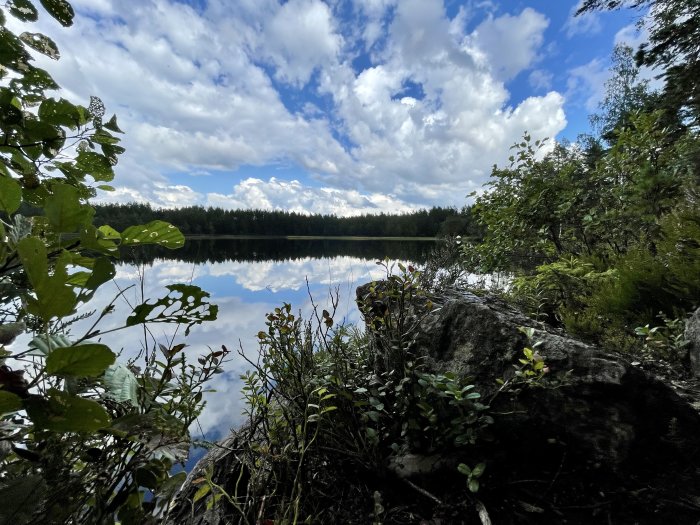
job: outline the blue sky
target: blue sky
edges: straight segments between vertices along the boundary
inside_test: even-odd
[[[37,28],[54,38],[62,52],[61,61],[36,60],[53,74],[69,99],[87,104],[91,94],[102,97],[109,112],[117,112],[127,150],[117,167],[116,192],[99,196],[105,201],[143,201],[158,206],[199,205],[232,208],[262,208],[340,214],[405,211],[436,205],[464,206],[470,192],[481,189],[494,163],[504,164],[510,147],[527,130],[536,138],[574,139],[588,128],[587,115],[594,111],[604,92],[611,51],[617,42],[638,43],[634,27],[639,13],[627,11],[571,17],[579,0],[286,0],[189,0],[74,0],[77,15],[74,26],[65,30],[44,15]]]

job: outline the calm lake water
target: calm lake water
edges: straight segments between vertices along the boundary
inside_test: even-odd
[[[253,357],[259,348],[255,334],[265,328],[265,314],[286,302],[307,314],[311,309],[311,297],[320,308],[328,308],[330,292],[337,290],[340,298],[336,322],[357,323],[361,318],[354,302],[356,286],[382,277],[386,273],[375,262],[388,256],[392,261],[412,262],[421,265],[436,246],[436,241],[383,241],[216,239],[212,240],[190,240],[182,250],[135,251],[125,254],[113,282],[104,285],[90,307],[99,311],[121,291],[131,286],[115,303],[116,310],[97,327],[103,332],[122,325],[134,305],[145,299],[158,299],[166,294],[165,285],[180,282],[191,282],[210,293],[212,302],[220,307],[217,321],[193,327],[187,339],[182,328],[177,332],[175,325],[159,324],[151,326],[152,335],[159,343],[186,342],[193,361],[209,347],[219,349],[222,344],[232,351],[224,373],[216,376],[210,385],[216,391],[205,396],[208,405],[192,430],[194,439],[215,440],[225,435],[242,421],[241,383],[240,376],[249,366],[235,350],[240,348]],[[122,349],[122,359],[137,355],[144,345],[144,335],[140,326],[105,334],[104,339],[115,351]],[[72,327],[72,334],[79,336],[93,323],[90,319]],[[153,339],[148,339],[149,348],[153,346]]]

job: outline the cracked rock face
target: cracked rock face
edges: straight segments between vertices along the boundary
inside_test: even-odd
[[[661,462],[666,455],[689,453],[682,448],[688,446],[694,450],[700,443],[695,437],[700,429],[700,419],[694,409],[667,385],[631,364],[625,357],[578,341],[561,332],[545,328],[498,300],[454,293],[435,299],[436,308],[425,316],[413,341],[414,352],[426,357],[432,370],[443,372],[450,371],[470,378],[486,401],[491,400],[492,411],[507,414],[496,418],[495,434],[502,433],[504,445],[515,432],[533,442],[538,439],[565,442],[590,464],[604,464],[612,470],[624,469],[630,461],[654,462],[657,456]],[[537,351],[544,359],[550,373],[532,386],[519,389],[516,395],[496,393],[500,387],[497,379],[510,380],[524,348],[538,341]],[[529,342],[520,327],[535,328],[533,340]],[[674,429],[675,439],[663,441],[670,428]],[[700,310],[695,314],[698,319],[694,329],[700,330]]]

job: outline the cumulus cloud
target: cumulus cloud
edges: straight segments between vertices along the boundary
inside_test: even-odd
[[[106,200],[137,199],[167,206],[196,203],[234,206],[250,204],[346,214],[355,203],[360,211],[404,210],[432,204],[462,205],[466,194],[482,185],[493,163],[505,161],[509,146],[528,128],[553,137],[566,126],[562,98],[553,92],[511,106],[505,82],[538,63],[548,18],[532,9],[498,15],[492,6],[469,5],[450,18],[442,0],[355,0],[350,18],[336,3],[317,0],[242,0],[238,2],[211,0],[199,8],[169,0],[78,2],[75,26],[59,31],[44,17],[37,28],[54,37],[64,55],[58,64],[39,58],[38,65],[48,67],[68,97],[87,102],[89,95],[101,95],[110,111],[117,111],[127,150],[117,167],[117,191]],[[253,183],[236,172],[241,166],[274,167],[284,162],[306,172],[301,182],[265,178]],[[206,188],[222,178],[230,180],[231,193]],[[211,174],[184,182],[182,174],[202,172]],[[487,16],[470,32],[467,22]],[[543,91],[550,89],[542,75],[538,84]],[[176,185],[168,179],[172,173],[181,174]]]
[[[531,8],[526,8],[518,15],[505,15],[498,17],[489,17],[477,27],[473,36],[476,46],[484,52],[491,68],[499,78],[506,80],[512,78],[521,71],[531,66],[537,57],[537,53],[543,42],[543,32],[549,26],[549,21],[545,16]]]
[[[266,24],[262,34],[261,49],[278,68],[277,73],[279,78],[294,84],[305,85],[313,71],[329,61],[333,61],[340,50],[342,39],[334,30],[334,21],[329,7],[319,0],[290,0],[283,4]]]

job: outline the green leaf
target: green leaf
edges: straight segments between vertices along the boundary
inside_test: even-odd
[[[58,100],[51,98],[43,101],[39,107],[38,114],[39,118],[46,123],[58,126],[65,126],[71,128],[75,128],[79,125],[80,117],[78,107],[67,100],[62,98]]]
[[[113,364],[116,358],[115,354],[105,345],[95,343],[67,347],[57,348],[50,353],[46,359],[46,372],[51,375],[62,376],[91,377],[95,377],[103,373],[109,366]]]
[[[52,59],[57,60],[60,58],[60,53],[55,43],[48,37],[40,33],[34,33],[24,32],[18,37],[27,45]]]
[[[108,427],[111,421],[108,413],[98,402],[72,395],[54,388],[49,390],[48,397],[33,396],[25,401],[25,407],[29,417],[37,428],[59,432],[83,432],[92,433],[100,429]]]
[[[126,246],[140,244],[155,244],[173,249],[183,247],[185,240],[183,234],[174,226],[164,221],[156,220],[145,225],[133,226],[126,229],[121,233],[122,241],[122,246]]]
[[[98,229],[90,224],[80,232],[80,240],[81,246],[85,249],[93,250],[113,257],[119,258],[119,250],[117,245],[113,239],[120,239],[120,234],[108,226],[103,226]],[[116,238],[109,232],[116,232]]]
[[[30,282],[35,288],[41,285],[48,277],[47,249],[43,242],[38,237],[25,237],[18,242],[17,247],[17,252]]]
[[[10,214],[14,213],[20,207],[22,196],[21,186],[12,178],[5,176],[0,176],[0,210]]]
[[[80,151],[76,160],[75,168],[91,176],[96,181],[110,182],[114,177],[114,173],[112,168],[112,164],[107,157],[99,153],[88,151]]]
[[[175,284],[166,286],[170,293],[154,303],[145,302],[137,306],[126,321],[127,327],[143,323],[155,322],[187,324],[185,335],[189,334],[190,329],[193,325],[217,319],[218,307],[205,300],[211,295],[195,285]]]
[[[478,492],[480,485],[479,481],[477,478],[473,478],[469,480],[468,485],[469,490],[473,493],[474,493]]]
[[[484,462],[478,464],[473,468],[472,472],[472,476],[477,477],[477,478],[481,476],[485,470],[486,466]]]
[[[203,498],[208,494],[211,492],[211,487],[212,486],[207,483],[205,484],[204,484],[198,489],[194,495],[192,500],[193,504]]]
[[[26,70],[29,66],[29,62],[32,58],[21,41],[10,31],[3,27],[0,27],[0,65],[4,66],[15,71],[20,72]],[[4,72],[0,69],[0,78],[4,77]]]
[[[139,406],[138,393],[138,383],[136,378],[132,371],[126,366],[120,363],[116,363],[108,367],[104,374],[103,380],[108,396],[118,402],[129,402],[135,407]]]
[[[0,484],[0,523],[7,524],[26,524],[35,522],[47,492],[46,485],[41,474],[29,474],[21,476],[2,480]]]
[[[53,185],[52,192],[47,198],[45,204],[45,214],[55,231],[61,233],[69,233],[76,232],[80,227],[90,223],[94,214],[94,209],[87,205],[81,203],[78,190],[74,187],[67,184],[59,183]]]
[[[40,0],[42,5],[50,15],[65,27],[72,25],[74,16],[74,11],[71,5],[65,0]]]
[[[466,476],[470,476],[472,471],[471,470],[466,464],[462,463],[461,462],[458,466],[458,471],[462,474]]]
[[[22,400],[20,397],[13,393],[2,390],[0,390],[0,414],[4,414],[16,411],[22,408]]]
[[[114,114],[109,121],[105,124],[104,123],[103,127],[111,131],[119,133],[123,133],[123,131],[118,127],[116,114],[115,116]]]
[[[32,104],[38,104],[44,97],[44,91],[59,89],[59,87],[50,75],[45,70],[32,66],[28,66],[22,73],[22,75],[10,81],[10,87],[23,93],[25,102]]]
[[[66,267],[72,260],[71,253],[64,250],[55,261],[53,275],[46,275],[41,279],[41,273],[37,270],[46,265],[46,250],[44,246],[42,255],[41,250],[37,251],[39,261],[28,261],[26,255],[20,254],[26,270],[36,274],[41,280],[37,283],[33,282],[36,298],[29,295],[25,296],[28,312],[38,316],[47,322],[54,317],[63,317],[73,312],[77,302],[77,298],[71,286],[68,285],[68,276]],[[28,239],[39,240],[31,237]],[[30,280],[33,278],[30,273]]]
[[[24,22],[35,22],[38,18],[38,11],[34,5],[28,0],[10,0],[8,7],[11,15]]]
[[[101,257],[95,260],[92,273],[85,284],[85,288],[92,290],[96,290],[100,286],[113,278],[116,274],[116,270],[113,261],[106,257]]]

